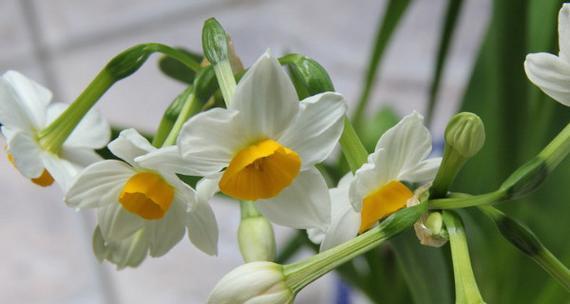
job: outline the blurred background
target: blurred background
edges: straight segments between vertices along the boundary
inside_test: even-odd
[[[348,1],[339,0],[285,1],[255,0],[120,0],[77,1],[69,0],[0,0],[0,71],[18,70],[53,90],[56,101],[72,102],[111,57],[132,45],[143,42],[158,42],[200,51],[201,25],[209,17],[216,17],[232,36],[237,51],[247,67],[269,47],[276,56],[291,51],[313,57],[328,70],[338,91],[344,93],[353,111],[360,94],[378,26],[388,1],[372,0]],[[0,208],[0,303],[204,303],[210,290],[224,274],[242,262],[235,239],[239,220],[239,205],[218,198],[213,204],[221,229],[219,257],[209,257],[194,249],[186,239],[163,258],[146,260],[140,268],[117,271],[109,264],[99,264],[91,252],[91,235],[94,223],[94,214],[77,212],[64,206],[61,192],[55,187],[44,189],[36,187],[19,175],[2,155],[0,162],[1,203]],[[376,111],[380,105],[391,105],[400,116],[415,110],[425,113],[448,4],[448,0],[417,0],[411,2],[403,14],[384,53],[368,111]],[[448,119],[460,106],[491,17],[492,0],[464,0],[459,11],[443,69],[431,128],[436,139],[441,137]],[[165,108],[185,86],[163,75],[157,70],[156,59],[151,59],[140,71],[112,88],[96,106],[115,125],[153,132]],[[357,292],[347,292],[334,273],[310,286],[300,294],[296,303],[370,303]],[[292,231],[277,226],[278,247],[283,245]],[[307,248],[294,258],[311,253]]]

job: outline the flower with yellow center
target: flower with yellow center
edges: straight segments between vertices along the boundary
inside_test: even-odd
[[[152,256],[156,257],[164,255],[183,238],[186,230],[190,239],[194,245],[206,253],[212,255],[216,254],[218,234],[217,223],[208,202],[217,190],[217,185],[208,180],[204,180],[199,183],[197,192],[180,180],[168,166],[141,166],[137,161],[138,157],[157,150],[143,137],[133,129],[128,129],[121,132],[118,138],[109,144],[110,151],[125,162],[117,160],[106,160],[91,165],[81,172],[68,191],[65,200],[70,207],[79,208],[97,208],[97,220],[100,238],[104,240],[103,245],[99,247],[99,255],[121,266],[138,265],[147,252]],[[137,248],[137,255],[129,251],[130,247]]]
[[[177,143],[184,162],[175,167],[186,170],[186,174],[201,176],[217,180],[221,192],[236,199],[256,201],[256,206],[271,222],[295,228],[323,227],[330,221],[330,206],[326,183],[314,165],[326,159],[333,150],[341,135],[346,107],[343,97],[339,94],[331,92],[319,94],[299,101],[293,84],[276,59],[266,53],[249,69],[240,81],[227,109],[217,108],[199,114],[190,119],[182,129]],[[168,151],[164,150],[142,158],[140,163],[174,163],[167,160]]]
[[[376,225],[378,221],[403,208],[415,199],[414,190],[408,185],[421,186],[429,183],[434,179],[441,162],[441,158],[425,159],[431,153],[431,136],[428,130],[423,125],[423,117],[415,112],[403,118],[396,126],[386,132],[379,140],[374,152],[370,155],[366,164],[356,171],[355,175],[349,174],[340,181],[338,187],[330,190],[331,202],[331,225],[324,230],[312,229],[308,231],[310,238],[316,243],[321,243],[321,250],[326,250],[344,242],[369,229]]]
[[[61,114],[67,107],[66,103],[50,103],[52,93],[47,89],[16,71],[7,71],[0,79],[0,119],[2,133],[6,139],[7,156],[10,161],[23,175],[34,183],[41,186],[50,186],[55,180],[62,189],[66,190],[77,172],[86,166],[101,159],[94,151],[94,149],[102,148],[108,143],[110,135],[110,127],[101,115],[93,111],[89,112],[74,130],[64,143],[57,155],[46,150],[38,141],[38,134]]]
[[[559,52],[558,56],[547,53],[533,53],[527,55],[524,64],[525,71],[529,80],[537,86],[546,94],[562,104],[566,106],[570,106],[570,4],[564,3],[559,12],[558,21],[559,47]]]

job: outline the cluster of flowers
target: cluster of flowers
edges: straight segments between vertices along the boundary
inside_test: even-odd
[[[344,243],[374,227],[380,220],[401,209],[418,203],[418,196],[432,183],[441,162],[441,158],[430,158],[432,138],[420,114],[414,112],[406,116],[380,138],[374,151],[363,166],[343,177],[336,188],[328,189],[325,179],[315,166],[329,158],[340,139],[345,122],[346,106],[343,96],[334,92],[320,93],[299,101],[295,86],[276,58],[265,52],[248,70],[240,80],[225,108],[218,107],[196,114],[183,124],[175,142],[169,145],[154,146],[134,129],[123,130],[117,138],[110,142],[110,127],[98,112],[90,111],[76,119],[71,117],[71,107],[58,103],[50,104],[51,94],[47,89],[13,70],[5,73],[0,81],[0,120],[9,159],[24,176],[40,186],[49,186],[55,181],[64,192],[66,205],[73,208],[93,208],[97,210],[97,224],[94,250],[98,258],[112,262],[120,268],[137,266],[148,256],[159,257],[165,254],[182,239],[187,231],[189,239],[197,248],[210,255],[217,255],[218,227],[209,201],[219,192],[240,201],[253,201],[261,214],[275,224],[306,230],[311,240],[320,245],[322,252]],[[570,6],[564,5],[560,13],[560,56],[545,54],[530,54],[524,62],[528,77],[547,94],[566,105],[570,105],[570,36],[567,32],[570,25]],[[258,280],[272,289],[275,263],[255,264],[268,273],[268,279]],[[180,179],[179,174],[202,177],[195,189]],[[119,159],[104,160],[94,151],[105,146]],[[225,288],[213,297],[212,303],[226,303],[222,298],[230,292]],[[223,279],[236,286],[238,272]],[[290,292],[276,296],[291,299]],[[278,275],[275,284],[282,282]],[[249,294],[242,290],[243,298]]]

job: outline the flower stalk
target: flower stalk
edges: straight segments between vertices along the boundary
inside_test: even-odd
[[[135,46],[128,49],[116,56],[97,74],[95,78],[73,103],[55,120],[38,134],[39,143],[47,150],[58,155],[63,144],[89,110],[93,107],[106,91],[110,89],[116,82],[131,75],[143,65],[152,53],[158,52],[171,57],[183,63],[191,69],[196,70],[200,68],[198,63],[191,57],[184,53],[165,45],[154,43],[148,43]]]
[[[526,255],[534,261],[541,267],[563,287],[570,292],[570,270],[546,248],[533,232],[521,223],[516,220],[509,217],[497,209],[491,206],[482,206],[478,208],[495,223],[501,235],[521,252]]]
[[[485,303],[479,291],[474,274],[472,269],[466,237],[462,222],[458,215],[449,211],[443,211],[443,218],[449,236],[454,272],[456,303],[466,303],[470,304],[481,303]]]
[[[391,215],[383,221],[377,226],[349,241],[318,254],[304,261],[284,266],[284,272],[288,286],[295,294],[309,284],[337,267],[354,258],[374,248],[413,225],[417,220],[427,209],[427,204],[422,203],[413,207],[403,209]]]

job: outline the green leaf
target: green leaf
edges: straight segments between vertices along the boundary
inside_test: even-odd
[[[433,114],[437,101],[436,97],[439,90],[443,69],[445,65],[450,44],[456,26],[459,13],[463,4],[463,0],[448,0],[448,4],[445,19],[441,33],[436,59],[436,65],[430,86],[427,109],[426,112],[426,125],[430,126],[433,116]]]
[[[362,122],[371,93],[374,86],[379,67],[380,62],[394,32],[411,1],[409,0],[390,0],[387,5],[383,17],[379,22],[375,40],[371,55],[370,56],[367,70],[365,76],[365,82],[360,95],[356,110],[353,115],[353,121],[358,124],[357,129],[364,122]]]
[[[395,238],[390,242],[395,250],[399,269],[403,274],[408,286],[410,292],[415,303],[430,304],[439,304],[452,303],[451,269],[448,260],[448,254],[439,248],[426,247],[421,245],[411,229],[404,234]]]

